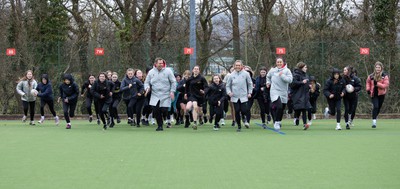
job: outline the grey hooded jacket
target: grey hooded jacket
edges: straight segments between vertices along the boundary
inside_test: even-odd
[[[37,84],[36,80],[33,79],[33,80],[29,82],[31,82],[31,86],[29,86],[28,80],[21,80],[17,85],[16,90],[19,95],[21,95],[21,100],[24,101],[31,102],[36,100],[36,96],[34,96],[31,92],[32,89],[36,89],[38,84]]]

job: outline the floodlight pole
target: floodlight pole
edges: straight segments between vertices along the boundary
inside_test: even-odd
[[[189,44],[192,49],[193,47],[193,54],[190,55],[190,69],[191,71],[196,64],[196,56],[197,58],[196,51],[196,25],[195,18],[196,20],[195,7],[195,0],[190,0],[190,37],[189,35],[190,44]]]

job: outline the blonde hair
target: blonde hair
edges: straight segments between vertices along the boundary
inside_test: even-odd
[[[378,61],[377,61],[374,66],[374,71],[373,76],[375,81],[380,81],[382,78],[383,68],[384,68],[382,63]],[[381,71],[380,73],[376,73],[375,68],[376,66],[380,66],[381,67]]]

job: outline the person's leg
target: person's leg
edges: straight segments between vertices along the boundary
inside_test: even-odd
[[[31,123],[34,121],[35,108],[35,104],[36,104],[34,100],[33,102],[29,102],[29,106],[30,116],[31,124],[35,125],[33,124],[35,123]]]
[[[77,105],[77,101],[74,101],[70,102],[69,116],[71,117],[71,118],[75,116],[75,110]]]
[[[63,102],[63,111],[64,117],[68,125],[70,123],[70,119],[68,111],[69,109],[69,103],[67,103]]]
[[[265,121],[266,107],[264,101],[265,100],[261,97],[258,97],[257,100],[260,110],[260,115],[262,123],[265,124],[266,120]]]
[[[40,101],[40,114],[43,118],[44,116],[44,108],[46,104],[46,100],[45,102],[42,98]]]
[[[24,123],[26,120],[27,114],[29,107],[29,102],[25,101],[22,101],[24,115],[23,118]]]
[[[86,96],[85,102],[85,106],[90,117],[91,115],[92,117],[92,99],[87,97]]]
[[[135,106],[136,116],[136,123],[139,128],[140,126],[140,120],[141,122],[140,118],[141,120],[142,111],[144,103],[144,99],[138,99]]]
[[[239,99],[237,102],[233,103],[235,112],[235,119],[237,126],[238,124],[238,129],[241,129],[241,117],[240,112],[241,114],[241,103]]]
[[[201,107],[198,106],[198,102],[197,101],[193,101],[193,108],[192,113],[194,124],[193,129],[197,130],[195,129],[197,129],[197,124],[199,112],[201,111]]]
[[[162,115],[160,107],[160,101],[158,101],[156,105],[157,106],[153,106],[153,117],[156,119],[158,127],[156,130],[157,131],[161,131],[163,130],[162,126],[163,128],[163,122]]]
[[[48,104],[49,109],[53,116],[54,117],[56,117],[57,116],[55,111],[54,108],[54,101],[52,100],[48,101],[45,102]]]
[[[104,104],[105,106],[105,102],[103,101],[98,101],[100,109],[100,118],[104,126],[105,124],[106,126],[105,113],[106,112],[108,112],[106,111],[108,110],[104,111],[105,109]]]
[[[344,115],[345,122],[347,125],[349,120],[350,106],[350,99],[347,98],[343,98],[344,110],[345,108]]]

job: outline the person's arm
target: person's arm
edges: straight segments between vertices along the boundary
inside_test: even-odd
[[[375,85],[379,88],[385,89],[389,87],[389,77],[386,75],[383,79],[383,81],[381,82],[377,82],[377,85]]]
[[[247,94],[250,95],[252,94],[253,90],[253,84],[252,80],[250,76],[250,74],[246,74],[246,78],[247,90]]]
[[[361,91],[362,88],[360,79],[358,77],[354,77],[354,92],[359,93],[357,92]]]
[[[102,94],[98,93],[97,89],[96,91],[98,85],[98,81],[95,81],[91,88],[90,89],[91,94],[95,97],[95,98],[100,99],[101,95]]]
[[[286,83],[292,83],[293,79],[293,76],[290,70],[289,69],[285,69],[287,70],[286,73],[282,74],[281,77]]]
[[[74,89],[74,93],[68,98],[71,99],[77,99],[77,98],[79,95],[79,86],[75,83],[73,83],[72,86]]]
[[[17,85],[16,90],[19,95],[24,96],[26,94],[23,90],[23,81],[20,81]]]
[[[331,84],[330,79],[328,79],[325,84],[323,91],[323,93],[328,99],[331,94],[330,90]]]
[[[42,97],[50,95],[52,92],[52,86],[48,84],[49,85],[44,92],[38,93],[37,95],[38,97]],[[43,85],[39,85],[37,89],[39,90],[37,91],[40,91]]]

